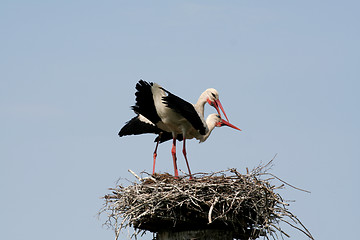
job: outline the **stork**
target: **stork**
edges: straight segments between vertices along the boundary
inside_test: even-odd
[[[173,139],[173,143],[171,152],[173,159],[175,177],[178,177],[177,161],[176,154],[176,140],[183,140],[183,153],[189,173],[191,179],[191,172],[187,158],[186,147],[186,139],[190,139],[195,138],[203,142],[208,138],[211,132],[216,126],[220,127],[226,125],[238,130],[241,130],[223,119],[222,120],[219,107],[224,114],[227,120],[228,119],[220,102],[218,92],[212,88],[208,89],[201,94],[197,103],[194,105],[176,96],[155,83],[151,83],[140,80],[136,86],[136,103],[132,108],[138,115],[126,123],[126,125],[119,131],[119,136],[147,133],[154,133],[160,135],[154,140],[157,142],[154,153],[153,175],[155,171],[155,166],[158,144],[168,140]],[[209,115],[205,122],[204,117],[204,108],[205,102],[216,108],[218,114],[213,114]]]

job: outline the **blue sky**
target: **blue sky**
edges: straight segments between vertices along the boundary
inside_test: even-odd
[[[153,135],[119,138],[116,134],[126,121],[135,116],[129,107],[134,103],[135,84],[140,79],[156,82],[175,94],[193,103],[206,88],[216,88],[230,121],[244,131],[240,132],[225,127],[216,129],[204,144],[188,140],[188,158],[193,172],[216,171],[234,167],[243,172],[269,160],[277,153],[272,173],[298,187],[310,190],[311,195],[288,188],[278,191],[286,199],[297,201],[289,207],[303,222],[317,239],[354,239],[359,223],[359,191],[360,121],[359,104],[360,76],[359,72],[360,52],[359,3],[355,1],[104,1],[1,1],[0,6],[0,87],[0,121],[2,126],[0,159],[1,217],[0,239],[114,239],[113,231],[102,227],[105,218],[97,219],[96,215],[103,202],[100,197],[106,194],[119,178],[134,179],[126,170],[131,169],[136,172],[152,170]],[[170,141],[159,146],[157,169],[161,172],[173,172]],[[285,228],[294,239],[307,239],[301,233]],[[179,168],[187,170],[179,150]],[[206,115],[215,111],[207,106]],[[149,234],[140,239],[152,239]]]

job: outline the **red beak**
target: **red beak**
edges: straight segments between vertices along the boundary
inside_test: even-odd
[[[240,131],[242,130],[237,127],[231,124],[223,119],[221,119],[221,121],[218,126],[225,126],[225,125]]]
[[[217,105],[217,107],[216,108],[220,116],[221,116],[220,112],[218,107],[220,107],[220,108],[224,115],[227,120],[228,121],[229,121],[227,116],[226,115],[225,111],[224,110],[220,101],[221,100],[215,100],[215,105]]]
[[[209,100],[207,100],[210,105],[216,108],[217,111],[220,116],[221,116],[220,110],[221,109],[221,111],[222,111],[224,115],[227,120],[228,121],[229,121],[227,116],[224,110],[220,101],[221,100],[216,99],[218,100],[216,100],[212,102]],[[218,108],[220,107],[220,109]]]

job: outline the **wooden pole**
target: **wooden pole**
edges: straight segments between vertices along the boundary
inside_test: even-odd
[[[233,235],[231,231],[222,230],[210,229],[204,229],[204,230],[182,231],[178,232],[166,231],[158,232],[157,235],[156,239],[159,240],[232,240]]]

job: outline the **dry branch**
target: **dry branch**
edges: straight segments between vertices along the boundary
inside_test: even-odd
[[[275,239],[289,235],[279,226],[282,222],[302,232],[309,238],[313,239],[310,233],[297,217],[288,210],[288,206],[279,194],[273,191],[283,187],[286,182],[267,172],[271,162],[257,168],[245,175],[241,174],[235,169],[231,169],[214,173],[203,173],[193,174],[194,178],[190,180],[187,176],[176,179],[168,174],[158,174],[145,178],[141,178],[131,171],[140,182],[124,187],[120,185],[111,189],[111,193],[105,196],[105,205],[101,212],[105,212],[109,215],[106,224],[114,228],[117,239],[121,230],[131,226],[136,229],[135,234],[146,231],[157,232],[171,229],[175,231],[210,229],[229,230],[233,232],[233,239],[255,239],[262,236]],[[264,175],[281,181],[281,186],[272,185],[269,180],[260,180]]]

